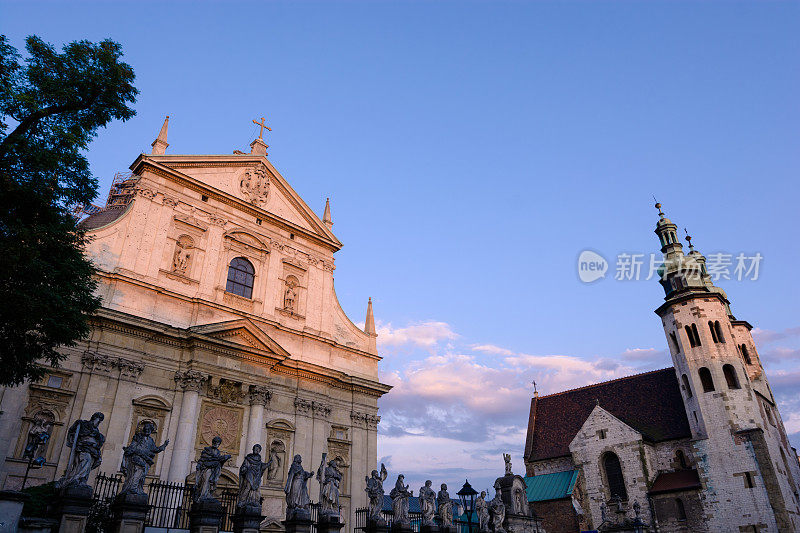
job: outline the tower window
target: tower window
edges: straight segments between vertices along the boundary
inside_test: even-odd
[[[723,372],[729,389],[741,389],[736,373],[735,368],[729,364],[725,364],[723,367]]]
[[[741,353],[746,364],[751,365],[752,361],[746,346],[745,344],[741,344],[740,347]]]
[[[721,326],[719,321],[715,321],[714,324],[714,329],[716,333],[717,342],[721,343],[725,343],[725,340]]]
[[[684,522],[687,518],[685,507],[683,502],[680,498],[676,498],[675,501],[676,507],[676,511],[677,519]]]
[[[745,488],[754,488],[754,480],[752,474],[749,472],[744,472],[743,477],[744,484]]]
[[[710,330],[713,342],[715,343],[719,343],[719,342],[713,321],[708,321],[709,330]]]
[[[675,454],[675,458],[677,463],[681,469],[684,469],[688,468],[688,465],[686,457],[683,451],[683,450],[678,449]]]
[[[628,498],[620,461],[617,455],[612,452],[608,452],[603,457],[603,466],[605,471],[608,488],[612,498],[617,496],[622,500],[626,502]]]
[[[685,326],[685,331],[689,340],[691,347],[696,347],[701,346],[701,343],[696,324],[692,324],[691,326]]]
[[[246,298],[251,298],[252,294],[254,278],[254,267],[248,260],[242,257],[236,257],[230,263],[228,271],[226,290],[228,292]]]
[[[675,332],[670,332],[669,334],[675,349],[675,353],[680,353],[680,346],[676,335]]]
[[[686,374],[682,374],[682,381],[686,392],[687,398],[691,398],[693,395],[689,380]]]
[[[698,373],[704,392],[711,392],[715,390],[713,379],[711,373],[709,369],[705,367],[701,367],[698,371]]]

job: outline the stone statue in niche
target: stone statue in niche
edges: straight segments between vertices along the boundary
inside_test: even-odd
[[[320,490],[321,516],[338,520],[340,515],[339,504],[340,485],[342,478],[342,474],[338,467],[338,463],[336,459],[329,461],[326,467],[326,462],[327,453],[323,453],[322,460],[317,472],[317,479],[320,485]]]
[[[192,238],[187,235],[181,235],[176,242],[175,249],[173,256],[173,260],[172,271],[182,275],[186,275],[193,253],[194,244]]]
[[[442,529],[452,527],[453,514],[452,511],[452,501],[447,490],[447,485],[443,483],[437,497],[438,510]]]
[[[279,475],[282,462],[283,451],[284,445],[279,441],[274,441],[270,449],[268,463],[267,479],[271,481],[277,479]]]
[[[66,474],[56,482],[56,488],[64,489],[73,487],[92,490],[86,482],[91,471],[101,465],[101,449],[105,441],[105,437],[99,430],[99,425],[104,419],[104,415],[96,411],[89,420],[77,420],[68,430],[66,445],[71,448]]]
[[[511,456],[510,454],[503,453],[503,456],[505,464],[505,475],[513,475],[512,469]]]
[[[252,452],[245,457],[239,470],[239,488],[237,500],[237,508],[254,508],[258,514],[261,509],[261,499],[260,488],[263,475],[270,465],[262,461],[261,454],[262,448],[260,444],[255,444],[252,449]]]
[[[399,473],[395,486],[390,492],[390,497],[392,501],[393,517],[393,524],[397,524],[410,528],[409,505],[409,498],[413,495],[413,491],[410,491],[408,485],[404,485],[404,475]]]
[[[489,532],[489,520],[490,516],[486,499],[486,492],[482,491],[475,502],[475,509],[478,520],[480,532]]]
[[[224,463],[231,458],[231,455],[223,455],[219,449],[222,440],[219,436],[215,436],[212,440],[212,445],[204,448],[197,463],[196,470],[196,486],[193,495],[194,501],[217,501],[213,494]]]
[[[134,435],[129,445],[123,448],[123,456],[121,470],[125,476],[125,480],[119,494],[144,495],[144,482],[150,467],[154,464],[156,454],[162,452],[169,443],[169,438],[159,447],[150,435],[156,431],[156,426],[151,420],[145,420]]]
[[[307,483],[308,479],[314,476],[314,472],[306,472],[302,466],[302,459],[299,454],[294,456],[294,460],[288,472],[286,485],[284,490],[286,495],[287,508],[286,515],[286,520],[291,520],[295,519],[306,520],[310,520],[310,499],[308,493]]]
[[[492,530],[493,528],[494,533],[507,533],[503,527],[503,523],[505,519],[506,510],[501,495],[501,490],[499,482],[496,482],[494,487],[496,492],[495,496],[489,504],[489,509],[491,516]]]
[[[284,309],[291,312],[296,312],[297,293],[295,289],[298,285],[297,280],[293,276],[289,276],[286,281],[286,290],[284,294]]]
[[[366,485],[366,491],[369,501],[369,507],[368,522],[382,523],[381,513],[384,495],[383,482],[388,476],[385,466],[382,462],[380,473],[376,470],[373,470],[370,477],[365,477]]]
[[[430,480],[426,480],[425,485],[420,488],[418,498],[422,516],[422,525],[432,525],[434,522],[434,518],[436,510],[436,494],[431,487],[432,481]]]
[[[24,458],[36,457],[44,452],[51,433],[54,421],[51,414],[43,412],[39,412],[35,414],[29,428],[27,441],[23,453]]]

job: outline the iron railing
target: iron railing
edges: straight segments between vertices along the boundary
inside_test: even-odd
[[[368,512],[368,508],[358,508],[355,513],[354,530],[366,530]],[[411,524],[412,532],[419,533],[421,529],[422,519],[422,513],[418,512],[408,512]],[[469,521],[454,518],[453,525],[458,533],[470,533]],[[389,510],[382,510],[381,515],[387,526],[391,528],[393,521],[393,511]],[[476,524],[476,517],[473,517],[472,524],[472,529],[477,529]],[[440,526],[440,520],[437,516],[434,520]]]

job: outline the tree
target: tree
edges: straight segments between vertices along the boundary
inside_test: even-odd
[[[127,120],[136,114],[127,104],[134,103],[138,92],[132,84],[135,77],[132,67],[121,61],[121,46],[110,40],[95,43],[79,41],[65,45],[61,53],[34,35],[26,40],[27,57],[24,62],[5,36],[0,36],[0,365],[0,385],[14,385],[43,376],[41,363],[56,366],[65,358],[58,348],[73,345],[90,332],[89,317],[99,308],[100,300],[95,294],[94,268],[82,251],[87,238],[77,225],[71,209],[91,203],[97,193],[97,180],[92,176],[84,153],[99,128],[114,119]]]

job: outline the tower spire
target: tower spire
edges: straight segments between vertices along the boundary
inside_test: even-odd
[[[364,331],[369,337],[369,341],[368,352],[370,353],[377,354],[377,347],[376,340],[377,336],[374,319],[372,301],[370,296],[368,303]]]
[[[169,120],[169,116],[166,116],[165,120],[157,137],[155,141],[151,144],[152,148],[151,155],[164,155],[166,149],[169,145],[167,141],[167,136]]]
[[[326,198],[326,202],[323,217],[323,222],[330,230],[333,225],[331,214],[329,198]]]
[[[691,241],[692,237],[688,234],[688,231],[685,227],[684,230],[686,235],[685,239],[688,243],[690,251],[691,252],[689,253],[694,252],[694,247]]]

